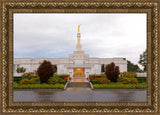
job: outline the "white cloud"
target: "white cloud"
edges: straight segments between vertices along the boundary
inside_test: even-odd
[[[74,51],[76,47],[77,25],[82,24],[80,29],[81,33],[81,37],[82,49],[92,57],[110,57],[108,58],[117,57],[123,57],[129,60],[134,63],[138,63],[139,56],[146,48],[146,14],[142,13],[122,14],[124,13],[118,14],[119,13],[109,14],[104,14],[14,14],[14,58],[29,57],[33,58],[38,57],[53,58],[66,57]]]

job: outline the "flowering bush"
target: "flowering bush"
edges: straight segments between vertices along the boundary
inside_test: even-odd
[[[58,82],[61,84],[65,84],[66,82],[67,81],[62,79]]]
[[[19,84],[23,85],[26,84],[40,84],[40,80],[39,77],[35,77],[37,78],[27,79],[25,79],[25,78],[21,80],[20,80]]]
[[[30,79],[30,84],[40,84],[40,78],[38,77],[36,78],[34,78]]]
[[[111,81],[106,78],[97,78],[99,79],[94,79],[90,81],[94,84],[109,84],[110,82]]]
[[[55,74],[54,77],[58,77],[64,79],[65,77],[69,77],[69,75],[67,74]]]
[[[125,77],[123,81],[121,82],[124,84],[129,84],[129,78]]]
[[[132,84],[138,84],[138,80],[135,78],[130,78],[129,83]]]
[[[124,80],[128,77],[120,77],[116,80],[119,82],[121,82],[126,81]]]
[[[50,77],[50,79],[48,79],[48,84],[54,84],[52,85],[59,83],[61,79],[62,78],[56,77]]]
[[[99,84],[101,82],[98,80],[94,79],[90,81],[94,84]]]
[[[122,74],[121,72],[119,79],[118,77],[118,82],[122,82],[124,84],[138,84],[138,81],[135,77],[138,75],[134,72],[123,72]]]
[[[95,77],[97,78],[94,79],[101,79],[99,78]]]
[[[66,80],[68,80],[68,77],[63,78]]]
[[[133,78],[137,77],[137,76],[136,72],[122,72],[120,75],[120,77],[124,77]]]
[[[93,79],[91,76],[90,80],[94,80]]]
[[[26,84],[30,84],[30,80],[28,79],[22,79],[19,84],[22,85]]]
[[[120,77],[118,80],[118,81],[123,83],[124,84],[138,84],[138,80],[135,78],[130,78],[124,77]]]
[[[106,78],[99,78],[99,83],[102,84],[109,84],[110,82],[111,81]]]
[[[35,72],[27,72],[29,73],[25,73],[22,75],[22,79],[31,79],[37,77],[34,73]]]
[[[103,76],[103,78],[107,77],[103,74],[95,75],[97,74],[93,74],[89,75],[89,78],[92,79],[98,78],[102,78]]]

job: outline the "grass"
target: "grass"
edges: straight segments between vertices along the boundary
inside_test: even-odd
[[[93,85],[94,89],[146,89],[147,85],[146,83],[136,84],[138,85],[134,84],[129,84],[115,83],[112,83],[108,84],[95,84]]]
[[[15,90],[16,89],[64,89],[64,84],[54,84],[56,85],[48,84],[31,84],[21,85],[17,83],[15,83],[13,85]]]

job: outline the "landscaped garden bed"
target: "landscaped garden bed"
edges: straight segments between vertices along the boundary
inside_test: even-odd
[[[136,72],[124,72],[120,73],[119,70],[118,66],[114,66],[116,65],[114,63],[110,63],[112,64],[109,64],[106,68],[105,74],[103,75],[90,75],[89,78],[87,78],[92,84],[94,89],[146,89],[147,87],[146,78],[137,78],[137,76]]]
[[[68,80],[72,79],[67,74],[59,75],[54,74],[54,72],[55,72],[52,64],[48,61],[44,61],[39,67],[37,71],[38,72],[33,72],[25,73],[21,76],[23,77],[15,78],[14,81],[13,85],[14,89],[64,89],[65,83],[66,85],[67,80]]]
[[[41,83],[40,79],[37,75],[33,75],[35,74],[31,72],[32,73],[26,73],[20,78],[22,79],[15,80],[13,84],[14,89],[64,89],[65,83],[66,85],[67,80],[72,79],[68,76],[70,75],[54,75],[54,76],[49,78],[47,83]]]

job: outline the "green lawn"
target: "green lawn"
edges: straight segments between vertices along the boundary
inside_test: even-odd
[[[115,83],[111,83],[109,84],[94,84],[93,87],[95,89],[146,89],[147,88],[147,84],[146,83],[142,83],[135,85],[137,84],[129,84]]]

